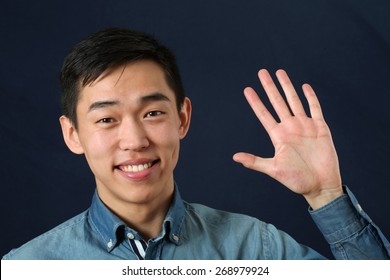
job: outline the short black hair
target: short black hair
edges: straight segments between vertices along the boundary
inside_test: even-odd
[[[124,28],[109,28],[94,33],[77,44],[66,57],[60,73],[61,97],[61,101],[62,113],[71,120],[77,130],[77,120],[76,109],[79,98],[79,94],[82,88],[93,82],[105,71],[127,63],[142,60],[152,60],[162,67],[168,85],[175,92],[176,103],[178,112],[180,112],[185,99],[185,95],[183,85],[175,57],[171,50],[161,44],[152,36],[143,32],[133,30]]]

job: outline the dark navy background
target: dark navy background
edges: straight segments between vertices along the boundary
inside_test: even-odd
[[[253,86],[261,92],[256,72],[262,67],[274,72],[280,68],[286,69],[297,88],[304,82],[310,83],[316,91],[322,104],[325,117],[332,131],[339,157],[343,180],[354,192],[365,209],[386,235],[390,236],[389,202],[390,196],[390,150],[389,146],[390,110],[389,84],[390,78],[390,2],[386,0],[321,0],[183,1],[105,1],[101,0],[79,1],[14,1],[2,1],[0,8],[1,37],[0,42],[0,164],[1,192],[0,199],[1,231],[0,254],[3,254],[88,208],[94,188],[93,177],[83,157],[74,155],[68,150],[63,142],[58,119],[60,115],[58,74],[64,57],[73,45],[91,33],[106,27],[128,27],[152,33],[175,52],[181,69],[187,95],[192,99],[194,111],[190,133],[182,143],[181,158],[175,174],[182,196],[188,201],[202,203],[216,208],[248,214],[270,223],[288,232],[299,241],[313,247],[325,255],[331,256],[327,245],[307,213],[307,204],[303,198],[291,192],[265,175],[248,170],[232,161],[231,157],[237,151],[247,151],[263,156],[273,156],[273,149],[268,137],[243,97],[242,91],[245,86]]]

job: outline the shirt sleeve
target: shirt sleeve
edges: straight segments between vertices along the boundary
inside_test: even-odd
[[[348,187],[344,186],[344,190],[345,194],[326,205],[316,210],[309,209],[309,213],[329,244],[335,258],[338,259],[390,259],[390,244],[377,225],[375,225],[368,215],[363,210],[357,200]]]

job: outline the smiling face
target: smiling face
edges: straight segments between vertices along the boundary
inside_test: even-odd
[[[152,61],[146,60],[141,60],[107,71],[93,83],[82,88],[76,110],[77,114],[78,126],[77,131],[69,119],[64,116],[60,119],[65,141],[72,152],[79,154],[84,154],[95,177],[99,196],[106,205],[116,212],[120,212],[130,204],[144,205],[153,204],[158,205],[169,201],[173,193],[174,186],[173,171],[178,160],[180,140],[185,137],[189,127],[191,112],[190,99],[186,99],[180,113],[178,113],[174,93],[167,83],[163,72],[159,65]]]

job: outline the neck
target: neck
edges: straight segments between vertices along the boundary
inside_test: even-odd
[[[162,231],[162,225],[170,206],[172,199],[173,195],[172,195],[162,202],[164,203],[154,205],[154,207],[140,205],[132,207],[127,210],[126,216],[119,216],[127,225],[138,232],[142,237],[146,241],[157,236]]]
[[[163,188],[162,192],[156,195],[153,199],[142,201],[129,201],[127,196],[131,197],[130,195],[122,196],[115,195],[106,188],[98,188],[99,197],[107,207],[130,227],[138,232],[142,237],[146,241],[157,236],[161,231],[163,222],[171,204],[173,197],[174,189],[172,181],[169,188]]]

